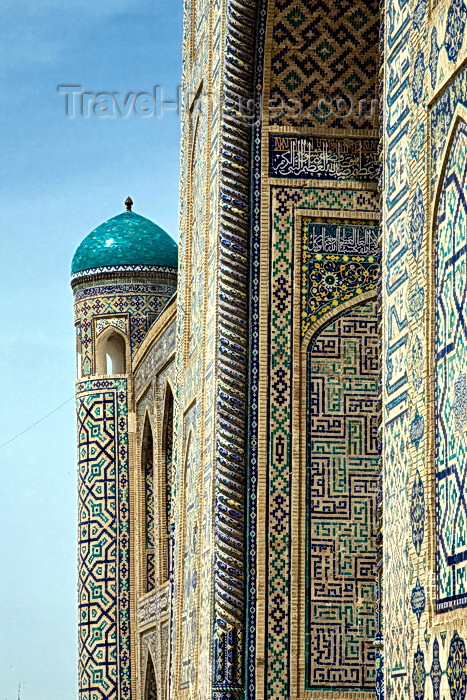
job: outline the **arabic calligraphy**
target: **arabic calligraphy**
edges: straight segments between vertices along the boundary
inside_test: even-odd
[[[269,177],[316,179],[321,180],[346,180],[373,181],[377,180],[379,168],[377,139],[325,138],[307,136],[283,135],[269,135]]]
[[[310,222],[307,229],[308,237],[308,251],[311,253],[328,253],[343,254],[376,255],[378,252],[378,235],[379,229],[377,225],[334,224],[314,222]]]

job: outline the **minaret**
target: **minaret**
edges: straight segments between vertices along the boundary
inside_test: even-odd
[[[78,448],[78,568],[79,624],[79,700],[129,700],[135,697],[134,648],[130,623],[133,598],[131,551],[133,540],[132,488],[130,455],[132,450],[132,361],[148,330],[175,292],[177,280],[178,247],[171,237],[154,223],[132,211],[132,199],[127,197],[125,212],[100,225],[83,240],[73,257],[71,284],[73,290],[77,341],[77,380],[76,389]]]

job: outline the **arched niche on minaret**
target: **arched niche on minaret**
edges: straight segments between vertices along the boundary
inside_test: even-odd
[[[127,345],[125,336],[115,328],[112,327],[103,332],[97,343],[96,360],[97,375],[106,375],[125,374],[127,365]]]

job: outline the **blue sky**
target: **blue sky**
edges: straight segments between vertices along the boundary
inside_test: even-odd
[[[3,157],[0,169],[0,246],[3,331],[0,347],[2,374],[0,445],[73,396],[75,375],[74,336],[69,271],[71,257],[80,240],[101,222],[123,211],[124,198],[131,194],[135,211],[156,222],[177,237],[179,173],[179,117],[171,111],[158,118],[142,118],[133,112],[126,118],[66,117],[64,96],[57,91],[58,85],[79,85],[91,93],[153,92],[154,85],[162,85],[165,100],[175,99],[181,68],[182,1],[105,0],[3,0],[0,15],[0,144]],[[77,696],[76,667],[76,500],[74,404],[72,400],[47,419],[0,450],[2,472],[0,612],[0,700],[17,700],[18,683],[22,682],[22,700],[75,700]]]

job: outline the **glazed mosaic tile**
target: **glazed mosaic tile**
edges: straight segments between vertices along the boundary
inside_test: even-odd
[[[380,278],[378,237],[379,227],[368,223],[342,219],[337,223],[333,220],[304,218],[303,223],[302,258],[302,333],[305,334],[311,325],[320,317],[360,294],[376,289]]]
[[[79,570],[78,579],[79,601],[79,667],[80,700],[105,700],[111,696],[131,700],[130,629],[129,589],[130,545],[129,474],[127,418],[128,412],[127,379],[94,379],[77,384],[79,507]]]
[[[200,540],[199,523],[200,496],[197,475],[197,467],[199,463],[196,447],[196,436],[190,431],[188,435],[187,451],[183,477],[184,507],[185,522],[183,548],[182,550],[183,562],[181,630],[183,630],[181,660],[180,688],[186,688],[195,683],[197,674],[196,663],[196,646],[198,615],[196,603],[199,581],[199,544]]]
[[[146,559],[146,589],[148,592],[154,589],[156,584],[155,539],[156,523],[155,525],[154,478],[154,447],[151,428],[148,420],[147,420],[144,433],[143,444],[143,453],[144,462],[143,466],[144,474],[145,500],[145,537]]]
[[[378,4],[369,0],[336,4],[324,2],[307,3],[303,0],[273,3],[271,8],[272,34],[272,44],[270,50],[270,64],[265,67],[271,82],[270,93],[271,106],[270,123],[343,129],[375,129],[377,115],[371,112],[371,102],[376,96],[376,78],[378,67]]]
[[[467,395],[465,379],[465,352],[467,338],[463,320],[467,290],[467,237],[467,211],[465,201],[467,173],[466,159],[467,149],[467,127],[464,122],[460,122],[455,134],[445,172],[438,209],[436,240],[436,314],[435,376],[436,424],[436,477],[438,550],[437,580],[438,590],[436,607],[440,610],[467,605],[467,551],[465,540],[467,529],[467,512],[464,501],[465,470],[464,461],[460,456],[467,450],[467,439],[465,434]]]
[[[154,224],[144,233],[139,252],[132,248],[141,218],[127,213],[95,230],[82,248],[73,270],[78,344],[84,377],[77,385],[80,456],[80,699],[90,700],[206,698],[220,700],[304,698],[361,700],[374,692],[379,700],[465,700],[467,673],[465,563],[467,520],[463,501],[467,390],[464,350],[466,214],[464,210],[467,137],[463,116],[466,103],[466,6],[463,0],[389,0],[379,8],[372,2],[307,3],[302,0],[229,0],[225,3],[185,2],[180,227],[180,259],[171,239],[158,252]],[[128,379],[95,378],[99,337],[106,338],[111,326],[127,343]],[[146,413],[153,430],[153,462],[141,458]],[[378,70],[380,85],[381,141],[376,142]],[[166,416],[167,380],[173,388],[173,407]],[[175,289],[178,263],[178,298],[167,305]],[[155,338],[140,355],[149,331]]]
[[[173,293],[173,287],[167,285],[122,284],[96,286],[86,290],[85,293],[78,292],[75,297],[75,320],[80,324],[82,348],[82,372],[83,376],[95,373],[95,339],[93,331],[93,321],[99,322],[106,321],[111,314],[124,315],[129,333],[130,350],[132,355],[136,352],[143,340],[149,327],[148,318],[150,314],[159,313]]]
[[[72,263],[72,281],[80,276],[81,272],[93,269],[118,267],[121,272],[123,266],[146,266],[168,268],[173,272],[178,268],[178,247],[174,240],[162,229],[151,221],[131,211],[127,211],[114,217],[96,228],[82,241],[75,253]]]
[[[287,598],[281,594],[285,587],[290,587],[291,565],[290,539],[291,517],[290,463],[291,435],[291,390],[290,335],[292,291],[293,285],[293,250],[289,237],[292,230],[295,209],[310,211],[310,219],[314,208],[320,213],[350,210],[356,215],[360,211],[371,218],[378,210],[377,194],[370,191],[354,191],[345,189],[285,187],[271,187],[271,296],[272,303],[269,347],[271,354],[270,381],[271,415],[269,438],[268,492],[269,496],[268,521],[271,527],[268,536],[268,586],[267,597],[270,614],[268,618],[269,659],[268,664],[268,693],[273,697],[280,697],[288,692],[290,677],[284,670],[290,651],[291,635],[297,633],[291,627]],[[373,230],[362,235],[364,227],[350,228],[356,245],[374,245]],[[305,297],[309,303],[314,297],[314,290],[310,285],[310,295]],[[298,237],[305,232],[305,224],[302,231],[296,233]],[[337,227],[334,231],[334,239],[338,231]]]
[[[377,403],[379,399],[379,358],[378,315],[375,301],[346,312],[322,331],[310,344],[308,354],[307,447],[307,523],[307,687],[311,689],[375,689],[375,652],[373,643],[375,634],[376,500],[379,470],[379,458],[377,446]]]
[[[284,134],[269,134],[269,173],[271,177],[329,180],[344,181],[349,179],[359,181],[374,181],[379,173],[378,141],[374,139],[325,138]]]

